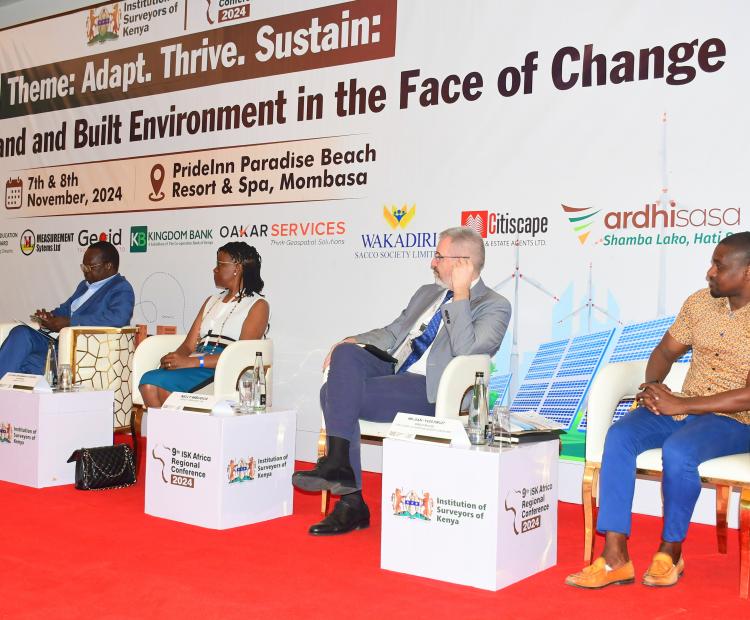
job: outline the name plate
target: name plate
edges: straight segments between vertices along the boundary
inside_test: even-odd
[[[220,399],[214,395],[208,394],[173,392],[162,405],[162,409],[167,410],[192,412],[206,414],[210,414],[216,404]]]
[[[440,445],[459,447],[469,447],[470,443],[465,430],[460,420],[456,419],[445,419],[400,412],[396,416],[389,430],[388,438],[398,439],[408,441],[432,443]]]
[[[37,393],[50,393],[52,390],[43,375],[37,375],[21,373],[8,372],[0,380],[0,389],[13,390]]]

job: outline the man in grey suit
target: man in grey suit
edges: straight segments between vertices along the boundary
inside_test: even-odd
[[[314,470],[295,472],[292,480],[295,487],[308,491],[328,490],[342,496],[332,513],[308,530],[314,535],[334,535],[368,527],[370,515],[361,493],[361,473],[359,419],[381,422],[391,422],[399,410],[422,415],[434,415],[439,381],[448,363],[457,355],[482,354],[494,355],[500,347],[511,316],[511,307],[507,300],[487,287],[480,277],[485,258],[484,244],[481,237],[471,229],[459,227],[442,231],[431,265],[436,283],[419,287],[400,316],[387,326],[350,337],[334,345],[324,363],[329,372],[320,396],[328,437],[328,455],[319,459]]]

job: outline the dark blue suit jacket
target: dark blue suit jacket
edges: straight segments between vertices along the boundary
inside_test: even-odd
[[[134,305],[134,292],[130,283],[121,274],[117,274],[95,293],[81,306],[72,314],[70,309],[71,303],[87,291],[87,284],[85,280],[80,282],[72,296],[51,312],[56,316],[70,317],[70,326],[100,326],[121,327],[129,325],[132,316]]]

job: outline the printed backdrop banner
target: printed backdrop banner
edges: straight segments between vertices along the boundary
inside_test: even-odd
[[[260,250],[275,344],[275,406],[299,409],[299,446],[312,455],[319,422],[320,365],[332,342],[393,320],[419,285],[431,280],[430,262],[440,229],[460,225],[474,226],[486,240],[485,282],[511,300],[515,318],[493,363],[492,398],[517,410],[535,409],[568,425],[567,456],[581,458],[585,429],[585,399],[593,376],[604,362],[647,356],[688,294],[702,287],[713,247],[725,235],[746,228],[742,177],[749,164],[744,79],[750,69],[750,46],[743,28],[750,11],[742,1],[495,2],[252,0],[131,0],[97,6],[5,30],[0,43],[0,257],[3,273],[2,320],[25,317],[36,308],[55,306],[74,289],[84,248],[96,239],[109,239],[121,250],[121,270],[137,290],[134,323],[173,325],[186,332],[203,300],[213,292],[212,270],[219,246],[242,239]]]

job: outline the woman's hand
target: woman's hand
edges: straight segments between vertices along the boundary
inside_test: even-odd
[[[163,369],[171,370],[196,366],[195,360],[198,359],[174,351],[167,354],[160,359],[160,367]]]

